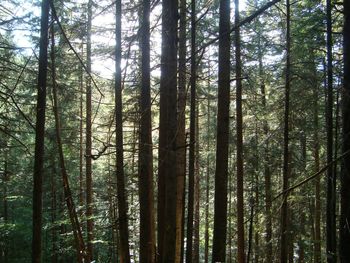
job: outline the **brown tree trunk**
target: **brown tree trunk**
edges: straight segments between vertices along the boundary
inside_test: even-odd
[[[227,211],[227,187],[228,165],[228,149],[229,127],[229,115],[230,93],[230,35],[226,33],[230,30],[230,1],[226,0],[220,0],[220,4],[219,39],[219,63],[218,67],[219,71],[218,76],[218,107],[217,120],[216,159],[215,182],[214,217],[214,224],[213,247],[212,262],[225,262],[226,255]]]
[[[140,124],[139,159],[139,190],[140,212],[140,263],[151,263],[155,262],[155,242],[154,209],[153,176],[153,158],[151,108],[150,79],[150,0],[143,0],[142,16],[141,21],[141,37],[142,67],[142,77],[140,101],[140,111],[141,115]]]
[[[205,249],[204,262],[207,263],[209,262],[209,204],[210,182],[210,157],[209,153],[210,149],[210,123],[211,125],[210,119],[211,115],[210,114],[210,77],[209,77],[208,78],[208,85],[207,106],[207,124],[206,122],[207,128],[207,147],[206,152],[207,150],[206,171],[206,186],[205,217]],[[210,73],[210,69],[209,68],[209,73]],[[209,74],[207,75],[210,76],[211,75]]]
[[[165,0],[161,3],[163,8],[162,15],[162,43],[161,66],[160,95],[160,112],[159,135],[158,195],[158,247],[159,263],[171,263],[175,262],[176,226],[176,155],[177,146],[176,144],[177,124],[177,32],[178,6],[177,1],[171,0]]]
[[[79,101],[80,99],[79,112],[80,119],[79,124],[79,200],[80,212],[80,216],[82,216],[83,212],[82,208],[84,204],[84,185],[83,180],[84,176],[83,169],[83,153],[84,155],[83,146],[83,95],[83,69],[81,65],[79,66],[80,72],[79,78],[80,92],[80,96]],[[82,54],[83,52],[83,47],[82,49]]]
[[[331,0],[327,0],[327,45],[327,105],[326,114],[327,136],[327,163],[331,163],[333,159],[333,83],[332,48],[332,31]],[[336,214],[336,178],[333,172],[333,166],[330,166],[327,170],[327,199],[326,222],[326,239],[327,263],[336,263]]]
[[[178,263],[182,262],[184,253],[183,248],[184,244],[183,240],[184,218],[184,209],[186,170],[186,145],[185,122],[186,93],[186,0],[180,0],[180,16],[179,49],[179,62],[178,105],[178,123],[177,146],[177,166],[176,170],[177,176],[177,188],[176,211],[176,249],[175,262]]]
[[[57,197],[56,188],[56,171],[55,167],[54,156],[53,155],[51,164],[52,166],[52,173],[50,178],[51,180],[51,225],[52,223],[51,235],[52,241],[51,239],[52,244],[51,261],[52,263],[56,263],[58,262],[58,258],[57,237],[57,228],[55,224],[56,224],[57,217],[56,212]]]
[[[265,229],[266,233],[265,240],[266,244],[265,249],[265,254],[266,262],[272,262],[272,220],[271,209],[272,205],[271,198],[272,200],[271,183],[270,161],[269,154],[269,140],[267,139],[269,135],[269,127],[268,122],[266,117],[265,117],[263,121],[263,131],[265,140],[264,151],[264,173],[265,195],[265,210],[266,214],[265,223]],[[261,45],[261,34],[259,30],[258,35],[259,42],[258,46],[259,66],[260,86],[262,98],[262,103],[263,109],[265,116],[267,115],[268,110],[266,100],[266,89],[264,80],[263,75],[263,67]]]
[[[92,151],[91,153],[92,145],[92,102],[91,79],[88,75],[86,83],[86,147],[85,151],[86,165],[86,199],[87,237],[87,250],[89,255],[93,258],[93,243],[92,245],[93,237],[93,222],[92,218],[93,214],[93,209],[92,205],[93,201],[92,184],[92,157],[91,159]],[[86,52],[87,60],[87,73],[91,75],[91,35],[92,13],[92,0],[88,0],[88,14],[87,29],[87,54]]]
[[[122,92],[121,69],[121,0],[117,0],[115,4],[116,10],[116,25],[115,32],[116,36],[115,61],[115,110],[116,132],[116,169],[117,189],[118,211],[118,219],[120,246],[120,263],[130,263],[129,240],[128,222],[127,213],[128,209],[125,191],[124,165],[123,142],[123,129],[122,106]]]
[[[243,181],[244,174],[243,159],[243,127],[242,104],[242,72],[241,57],[240,34],[240,27],[235,32],[235,46],[236,68],[236,126],[237,146],[236,150],[237,166],[237,257],[238,263],[245,263],[245,253],[244,228],[244,204]],[[240,20],[239,15],[239,0],[235,0],[235,24],[238,25]]]
[[[195,120],[196,126],[195,131],[196,129],[195,142],[195,165],[194,188],[194,215],[193,238],[193,256],[192,254],[193,260],[191,260],[195,263],[199,263],[199,252],[200,242],[199,238],[200,216],[200,177],[199,154],[199,120],[198,113],[199,115],[198,103],[196,103],[196,113]]]
[[[315,235],[314,242],[314,263],[318,263],[321,262],[321,201],[320,190],[321,192],[320,183],[320,177],[318,176],[315,180],[315,203],[314,230]],[[314,157],[314,171],[317,172],[320,170],[320,153],[319,136],[318,132],[319,128],[318,111],[318,86],[314,90],[314,147],[313,151]]]
[[[9,223],[8,202],[8,185],[10,181],[10,174],[8,166],[9,162],[8,157],[9,159],[9,151],[8,138],[6,137],[4,138],[5,142],[4,148],[5,154],[4,158],[3,179],[3,223],[5,226]],[[9,251],[9,236],[8,232],[3,234],[3,239],[1,243],[1,247],[0,252],[1,253],[0,258],[4,261],[2,262],[7,263],[9,259],[8,257]],[[7,134],[7,125],[5,128]],[[6,112],[7,114],[7,110],[5,110]]]
[[[286,0],[286,15],[287,13],[286,22],[286,59],[285,82],[285,101],[284,122],[284,126],[283,159],[283,191],[287,190],[289,186],[288,178],[289,174],[289,156],[290,158],[289,149],[289,119],[290,87],[290,23],[290,4],[289,0]],[[280,253],[280,263],[287,263],[288,257],[288,197],[288,193],[284,193],[283,200],[281,211],[281,230]]]
[[[343,142],[342,150],[343,154],[348,153],[342,160],[341,169],[341,204],[340,227],[340,263],[350,262],[350,251],[349,247],[350,241],[349,223],[350,215],[350,190],[349,192],[350,184],[350,156],[349,152],[350,148],[350,77],[350,4],[349,0],[344,0],[344,22],[343,35],[344,69],[344,85],[342,97],[342,118],[343,132],[342,136]]]
[[[49,5],[49,0],[42,0],[41,9],[41,20],[39,62],[39,67],[37,92],[36,118],[35,141],[34,173],[33,176],[33,206],[32,225],[33,223],[32,232],[32,263],[41,263],[42,247],[42,237],[41,233],[42,227],[42,193],[44,162],[44,148],[45,126],[46,93],[47,81],[46,83],[47,73],[47,58],[48,36]]]
[[[191,73],[190,82],[191,86],[190,99],[191,99],[190,106],[190,132],[189,155],[189,174],[188,197],[188,214],[187,221],[186,258],[186,263],[191,263],[193,260],[193,237],[194,231],[193,227],[194,213],[194,193],[195,181],[194,183],[195,175],[195,163],[196,131],[196,67],[196,35],[195,22],[196,18],[195,7],[195,1],[193,0],[191,2]]]

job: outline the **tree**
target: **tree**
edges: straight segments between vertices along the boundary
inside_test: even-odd
[[[88,76],[86,82],[86,130],[85,155],[86,163],[85,161],[86,175],[86,212],[87,222],[86,220],[87,228],[87,251],[93,260],[93,218],[92,220],[93,212],[93,203],[92,180],[92,99],[91,74],[91,37],[92,15],[92,0],[88,0],[87,19],[87,41],[86,56],[87,72]]]
[[[350,217],[350,211],[349,207],[350,197],[349,189],[350,181],[350,157],[349,153],[350,149],[350,136],[349,138],[350,130],[350,14],[349,9],[350,11],[349,0],[344,0],[344,16],[343,39],[343,43],[344,77],[343,84],[344,86],[342,100],[342,109],[343,137],[343,144],[342,151],[345,155],[342,160],[341,175],[341,205],[340,228],[340,247],[339,254],[340,262],[344,263],[350,261],[350,252],[347,245],[350,241],[350,234],[347,223]]]
[[[176,153],[177,147],[176,143],[177,123],[177,29],[178,10],[177,1],[171,0],[166,0],[162,2],[162,38],[161,61],[160,98],[159,136],[158,179],[158,253],[159,255],[158,262],[169,262],[171,263],[175,261],[176,225]]]
[[[186,19],[186,0],[181,0],[179,10],[180,10],[179,33],[179,53],[178,57],[179,61],[178,80],[178,119],[177,148],[177,189],[176,212],[176,243],[175,262],[178,263],[183,262],[184,250],[184,230],[185,194],[186,172],[186,133],[185,129],[186,123],[185,116],[186,118],[186,99],[187,95],[186,84],[186,76],[187,72],[186,63],[186,24],[187,26]]]
[[[237,165],[237,237],[238,263],[245,263],[244,242],[244,214],[243,191],[243,176],[244,172],[243,163],[243,127],[242,104],[242,67],[241,63],[240,28],[235,31],[235,47],[236,69],[236,127],[237,145],[236,151]],[[240,20],[239,13],[239,0],[235,0],[235,25],[239,24]]]
[[[326,4],[327,14],[327,82],[327,105],[326,114],[327,136],[327,163],[331,163],[333,159],[333,91],[333,75],[332,42],[332,28],[331,1],[327,0]],[[326,228],[327,252],[327,263],[336,263],[336,220],[335,216],[336,210],[336,178],[333,173],[334,171],[332,166],[327,169],[327,205]]]
[[[214,228],[212,262],[225,262],[226,252],[227,199],[227,182],[228,160],[228,148],[229,126],[229,115],[230,93],[230,34],[228,34],[230,27],[230,2],[227,0],[220,0],[220,4],[219,45],[219,58],[218,103],[217,123],[216,156],[215,185],[214,216]]]
[[[153,176],[152,131],[151,108],[150,74],[150,0],[144,0],[143,2],[141,24],[141,41],[140,46],[142,54],[142,78],[140,100],[140,109],[141,115],[140,124],[139,168],[139,189],[140,211],[140,263],[150,263],[155,262],[155,240],[154,209]]]
[[[290,73],[291,75],[290,66],[290,51],[291,47],[290,30],[290,4],[289,0],[286,0],[286,52],[286,58],[285,81],[285,93],[284,118],[283,141],[283,191],[286,191],[283,197],[283,201],[281,211],[281,226],[280,261],[282,263],[286,263],[288,260],[288,226],[291,222],[288,222],[288,193],[287,189],[289,188],[289,174],[290,170],[289,163],[290,158],[289,145],[289,117],[290,111],[289,107],[290,101],[290,84],[291,80]]]
[[[193,238],[194,230],[193,232],[194,208],[195,174],[195,158],[196,160],[195,152],[196,144],[199,142],[196,142],[196,80],[196,27],[195,22],[196,24],[196,8],[195,1],[193,0],[191,2],[191,60],[190,95],[190,128],[189,155],[189,169],[188,198],[188,213],[187,220],[186,259],[186,263],[192,263],[194,254],[193,253]]]
[[[47,80],[47,69],[48,61],[47,56],[48,40],[49,0],[43,0],[41,4],[40,41],[39,66],[37,94],[36,119],[35,142],[34,176],[33,174],[34,181],[33,192],[33,214],[32,218],[33,222],[32,251],[32,263],[40,263],[42,254],[42,237],[41,233],[42,229],[42,193],[43,185],[44,163],[44,149],[45,127],[46,96]]]
[[[128,210],[125,190],[124,168],[123,139],[123,127],[122,104],[122,90],[121,67],[121,15],[122,17],[121,8],[121,0],[115,2],[116,13],[115,36],[116,41],[115,54],[115,106],[116,140],[116,169],[117,189],[118,211],[118,222],[116,222],[119,227],[120,249],[120,262],[130,263],[129,240],[128,220],[127,213]]]

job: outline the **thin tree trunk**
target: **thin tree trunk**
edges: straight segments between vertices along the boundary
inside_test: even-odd
[[[260,202],[259,187],[260,184],[259,179],[259,161],[260,163],[259,155],[258,124],[258,120],[256,120],[255,135],[255,155],[253,167],[254,167],[254,184],[255,184],[254,188],[255,192],[254,197],[255,195],[254,206],[257,214],[260,207],[259,200]],[[254,222],[255,222],[254,226],[254,261],[255,263],[259,263],[260,259],[260,235],[259,218],[260,217],[256,216]],[[255,101],[257,102],[256,98]],[[253,213],[252,218],[254,215]]]
[[[51,70],[52,82],[53,104],[53,109],[55,120],[55,128],[57,145],[58,149],[60,168],[63,184],[64,191],[64,195],[68,210],[69,217],[71,222],[74,237],[76,244],[78,262],[91,261],[91,256],[86,250],[78,217],[69,184],[68,176],[66,168],[62,145],[61,135],[61,131],[60,118],[58,110],[58,102],[56,82],[55,61],[55,42],[54,31],[52,28],[51,33],[51,60],[52,66]]]
[[[265,239],[266,245],[265,250],[265,254],[266,262],[273,262],[272,259],[272,219],[271,210],[272,204],[271,200],[272,196],[271,189],[271,174],[270,169],[269,146],[269,140],[267,140],[269,133],[269,127],[268,122],[266,116],[263,120],[263,131],[265,140],[264,153],[264,173],[265,195],[265,213],[266,211],[265,228],[266,234]],[[262,104],[265,116],[267,113],[266,93],[266,89],[264,80],[263,75],[263,67],[261,45],[261,34],[259,30],[258,41],[259,41],[258,48],[259,71],[260,81],[260,86],[262,97]]]
[[[236,151],[237,155],[237,221],[237,255],[238,263],[245,263],[245,254],[244,227],[244,206],[243,179],[244,175],[243,158],[243,127],[242,104],[242,72],[240,37],[240,29],[238,28],[235,32],[235,46],[236,68],[236,125],[237,147]],[[235,0],[235,24],[239,24],[240,19],[239,16],[239,0]]]
[[[199,238],[200,216],[200,177],[199,154],[199,120],[198,113],[199,115],[198,103],[196,103],[196,113],[195,120],[196,126],[195,131],[196,129],[195,144],[195,166],[194,189],[194,216],[193,239],[193,260],[191,260],[195,263],[199,263],[199,252],[200,242]]]
[[[33,178],[34,185],[33,186],[33,206],[32,225],[33,223],[32,232],[32,263],[41,263],[42,247],[42,236],[41,232],[42,228],[42,191],[44,167],[44,149],[45,127],[46,92],[47,82],[46,83],[47,73],[47,58],[48,36],[49,5],[49,0],[42,0],[41,9],[41,19],[39,64],[38,82],[37,93],[36,118],[35,141],[34,173]]]
[[[220,37],[219,42],[219,63],[218,67],[219,71],[218,80],[218,101],[216,151],[215,189],[214,210],[214,228],[213,245],[212,262],[225,262],[226,255],[227,211],[227,189],[228,167],[228,149],[229,127],[229,116],[230,94],[230,35],[226,33],[230,30],[230,0],[220,0],[220,10],[219,33]]]
[[[331,163],[333,159],[333,83],[332,48],[332,33],[331,0],[326,0],[327,16],[327,107],[326,114],[327,136],[327,163]],[[333,166],[330,166],[327,170],[327,198],[326,227],[326,231],[327,263],[336,263],[336,220],[335,216],[336,212],[336,180],[335,176],[333,172]]]
[[[233,216],[235,214],[233,211],[232,199],[233,193],[233,174],[229,172],[228,177],[228,227],[228,231],[227,235],[228,239],[227,246],[228,246],[228,250],[227,255],[228,253],[228,259],[226,259],[227,263],[232,263],[233,259],[232,255],[233,245],[234,240],[233,239],[233,233],[232,235],[233,230],[232,226]],[[234,157],[233,153],[232,153],[234,149],[231,146],[229,153],[229,165],[231,169],[234,169],[234,160],[233,162]]]
[[[342,136],[343,142],[342,150],[343,154],[350,151],[350,106],[350,4],[349,0],[344,0],[344,26],[343,30],[344,74],[344,85],[342,97],[342,118],[343,132]],[[350,155],[349,153],[342,159],[341,168],[341,205],[340,228],[340,262],[343,263],[350,262],[350,251],[349,247],[350,241],[349,221],[350,217],[350,190],[349,192],[350,184]]]
[[[248,245],[247,254],[247,258],[246,262],[249,263],[250,261],[251,252],[252,248],[253,230],[253,222],[254,210],[254,206],[252,201],[251,199],[250,210],[249,226],[248,231]]]
[[[186,258],[186,263],[191,263],[193,260],[193,233],[194,205],[194,190],[195,184],[194,180],[195,176],[195,162],[196,132],[196,58],[195,54],[196,50],[196,35],[195,22],[196,18],[195,5],[195,1],[193,0],[191,2],[191,75],[190,79],[191,89],[190,96],[191,100],[190,105],[190,133],[189,156],[189,174],[188,197],[188,214],[187,221]]]
[[[287,15],[286,20],[286,58],[285,83],[285,100],[284,123],[284,131],[283,154],[283,191],[287,190],[289,186],[288,178],[289,172],[289,123],[290,83],[290,4],[289,0],[286,0],[286,11]],[[288,192],[283,197],[283,201],[281,211],[281,230],[280,253],[280,263],[287,263],[288,259],[288,199]]]
[[[80,99],[79,112],[80,119],[79,124],[79,205],[81,208],[80,212],[80,216],[82,216],[83,212],[82,208],[84,204],[84,189],[83,180],[84,176],[83,169],[83,70],[81,65],[79,68],[80,69],[79,78],[80,92],[80,96],[79,101]],[[83,47],[82,49],[82,54],[83,52]]]
[[[56,211],[57,198],[56,187],[56,174],[55,163],[53,159],[51,166],[52,165],[51,184],[51,221],[52,227],[51,231],[52,239],[52,250],[51,254],[52,254],[51,258],[51,262],[53,263],[57,263],[58,262],[57,235],[56,218],[57,218]]]
[[[3,187],[4,185],[3,192],[3,222],[5,226],[9,223],[8,202],[8,186],[10,179],[10,173],[8,167],[9,159],[8,161],[9,155],[9,150],[8,139],[9,138],[5,137],[5,142],[4,149],[5,153],[4,160],[3,181]],[[3,258],[3,262],[6,263],[8,262],[9,246],[9,234],[5,233],[3,236],[1,251],[1,258]],[[5,129],[7,133],[7,125]]]
[[[91,78],[88,76],[86,83],[86,147],[85,151],[86,165],[86,199],[87,237],[87,250],[92,260],[93,257],[93,243],[92,245],[93,237],[93,222],[92,218],[93,214],[93,209],[92,205],[93,201],[92,184],[92,160],[91,156],[92,142],[92,99],[91,82]],[[92,13],[92,0],[88,0],[88,10],[87,33],[87,54],[86,52],[87,60],[87,73],[91,75],[91,35]]]
[[[155,242],[154,209],[153,176],[152,132],[151,109],[150,78],[150,0],[143,0],[142,19],[141,17],[142,25],[141,45],[142,59],[142,78],[140,100],[140,110],[141,114],[140,125],[139,165],[139,190],[140,212],[140,263],[151,263],[155,262]]]
[[[210,114],[210,100],[209,96],[210,88],[210,75],[209,73],[208,75],[208,86],[207,107],[207,124],[206,122],[207,128],[207,147],[206,151],[207,151],[206,172],[206,186],[205,217],[205,249],[204,262],[207,263],[209,262],[209,204],[210,182],[210,153],[209,155],[210,147],[210,123],[211,125],[210,119],[211,115]],[[209,67],[209,72],[210,74],[210,69]]]
[[[314,246],[314,263],[318,263],[321,262],[321,210],[320,181],[320,177],[315,178],[315,210],[314,225],[315,231]],[[314,90],[314,134],[314,171],[317,172],[320,170],[320,153],[319,136],[318,129],[319,131],[318,109],[319,105],[318,104],[318,90],[317,86]]]
[[[186,145],[185,122],[186,93],[186,0],[180,0],[180,16],[179,49],[179,69],[178,100],[178,118],[177,149],[177,188],[176,211],[176,242],[175,263],[179,263],[183,261],[183,252],[184,239],[183,235],[184,223],[184,209],[186,170]]]
[[[123,129],[122,106],[122,93],[121,70],[121,4],[121,0],[117,0],[115,4],[116,10],[116,25],[115,32],[116,36],[115,63],[115,110],[116,132],[116,169],[117,189],[118,211],[118,224],[119,228],[120,250],[120,263],[130,263],[129,240],[128,222],[127,213],[128,209],[125,191],[125,184],[123,142]]]

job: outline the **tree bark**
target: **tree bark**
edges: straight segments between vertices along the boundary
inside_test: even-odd
[[[33,223],[32,232],[32,263],[41,263],[42,247],[42,236],[41,232],[42,228],[42,191],[44,168],[44,149],[45,127],[46,92],[47,82],[46,83],[47,73],[47,63],[48,31],[49,9],[49,0],[42,0],[41,9],[41,19],[40,40],[39,67],[37,93],[36,119],[35,140],[35,146],[34,169],[33,179],[34,183],[33,188],[33,206],[32,225]]]
[[[194,205],[194,190],[195,184],[194,180],[195,176],[195,162],[196,132],[196,67],[196,35],[195,22],[196,18],[195,7],[195,1],[193,0],[191,2],[191,72],[190,83],[191,87],[190,96],[191,101],[190,104],[190,132],[189,155],[189,169],[188,200],[188,207],[187,228],[187,232],[186,263],[192,263],[193,259],[193,235]]]
[[[350,193],[349,189],[350,185],[350,157],[349,153],[350,147],[350,76],[350,4],[349,0],[344,0],[344,24],[343,33],[344,75],[344,85],[342,97],[342,119],[343,131],[342,135],[343,139],[343,143],[342,150],[343,154],[348,153],[342,160],[341,167],[341,204],[340,227],[340,263],[350,262],[350,251],[349,247],[350,241],[349,221],[350,217]]]
[[[210,123],[211,125],[210,119],[211,115],[210,114],[210,100],[209,96],[210,92],[210,69],[209,67],[208,81],[208,85],[207,106],[207,124],[206,122],[207,128],[207,146],[206,150],[207,150],[206,171],[206,186],[205,217],[205,249],[204,262],[207,263],[209,262],[209,205],[210,183],[210,157],[209,153],[210,149]]]
[[[165,0],[161,3],[163,8],[162,15],[162,34],[161,69],[160,92],[160,111],[159,134],[159,154],[158,177],[158,247],[159,263],[165,262],[172,263],[175,261],[176,227],[176,153],[177,147],[176,143],[177,123],[177,33],[178,5],[176,0]]]
[[[187,95],[186,88],[186,21],[186,0],[180,0],[180,17],[179,40],[179,62],[178,105],[178,116],[177,153],[177,183],[176,218],[176,249],[175,262],[178,263],[183,262],[184,248],[184,213],[185,209],[184,205],[185,201],[185,191],[186,169],[186,136],[185,129],[186,99]]]
[[[314,263],[318,263],[321,262],[321,198],[320,194],[321,190],[320,185],[320,177],[318,176],[315,180],[315,208],[314,225],[315,231],[314,229],[315,234],[314,243]],[[313,152],[314,158],[314,171],[317,172],[320,170],[320,153],[319,136],[318,129],[319,131],[318,109],[319,105],[318,104],[318,86],[314,90],[314,122],[314,148]],[[315,77],[316,75],[316,67],[315,69]]]
[[[195,130],[195,165],[194,188],[194,215],[193,238],[193,253],[192,258],[194,263],[199,263],[200,255],[199,256],[200,242],[199,238],[200,218],[200,176],[199,153],[199,116],[198,118],[199,111],[198,107],[199,107],[198,103],[196,103]]]
[[[153,162],[152,131],[151,108],[150,75],[150,0],[143,0],[142,16],[141,21],[141,47],[142,57],[142,78],[140,100],[140,109],[141,117],[140,121],[139,156],[139,189],[140,211],[140,263],[151,263],[155,262],[155,247],[154,204],[153,181]]]
[[[83,80],[83,69],[81,65],[79,67],[79,74],[80,96],[79,101],[80,99],[79,112],[80,119],[79,124],[79,203],[80,209],[80,215],[81,217],[83,212],[82,208],[84,204],[84,185],[83,180],[84,176],[83,169],[83,153],[84,155],[83,146],[83,95],[83,85],[84,87]],[[83,52],[83,48],[82,49],[82,54]],[[83,43],[82,46],[83,47]]]
[[[267,139],[269,135],[269,126],[266,115],[268,111],[267,107],[266,96],[266,88],[264,79],[263,68],[261,45],[261,33],[262,32],[258,31],[258,54],[259,66],[260,86],[262,98],[262,104],[265,117],[263,121],[263,131],[265,140],[264,151],[264,171],[265,197],[265,213],[266,211],[265,228],[266,233],[265,240],[266,244],[265,249],[265,254],[266,262],[272,262],[272,251],[273,253],[272,246],[272,218],[271,211],[272,203],[271,198],[272,200],[271,179],[270,163],[269,152],[269,140]]]
[[[236,69],[236,130],[237,146],[236,151],[237,157],[237,255],[238,263],[245,263],[245,254],[244,227],[244,206],[243,179],[244,175],[243,158],[243,127],[242,104],[242,72],[240,37],[240,27],[235,32],[235,47]],[[235,24],[239,24],[240,19],[239,16],[239,0],[235,0]]]
[[[287,13],[286,22],[286,59],[285,82],[285,100],[284,123],[283,162],[283,191],[287,190],[289,186],[289,154],[289,114],[290,92],[290,35],[290,4],[289,0],[286,0],[286,15]],[[288,259],[288,202],[288,193],[284,193],[283,200],[281,211],[281,230],[280,253],[280,263],[287,263]]]
[[[116,20],[115,37],[116,41],[115,56],[115,110],[116,132],[116,169],[117,189],[118,211],[118,220],[120,244],[120,263],[130,263],[129,240],[128,222],[127,213],[128,209],[125,191],[124,165],[123,140],[123,129],[122,106],[122,90],[121,67],[121,0],[117,0],[115,3],[116,13]]]
[[[214,219],[213,253],[212,258],[212,262],[225,262],[226,255],[227,211],[227,187],[228,165],[228,149],[229,127],[229,115],[230,93],[230,35],[227,33],[230,29],[230,1],[226,0],[220,0],[220,10],[219,33],[220,37],[219,42],[219,59],[218,102],[217,125],[216,165],[215,176]]]
[[[8,138],[6,135],[4,139],[5,140],[4,151],[5,151],[4,155],[3,180],[3,223],[6,227],[9,222],[8,191],[8,185],[10,181],[9,160],[9,152],[10,150],[8,142]],[[3,239],[1,243],[0,256],[4,263],[8,263],[9,257],[8,259],[9,251],[9,236],[8,232],[3,234]],[[4,112],[8,113],[7,108]],[[7,133],[7,125],[5,129]]]
[[[327,163],[331,163],[333,159],[333,87],[332,44],[332,31],[331,0],[326,0],[327,18],[327,105],[326,114],[327,136]],[[333,167],[335,166],[330,166],[327,170],[327,195],[326,230],[326,240],[327,262],[330,263],[335,263],[336,261],[336,202],[336,178],[333,172]]]
[[[92,157],[91,159],[92,151],[91,153],[92,145],[92,99],[91,80],[90,76],[87,76],[86,85],[86,146],[85,153],[86,163],[85,161],[86,169],[86,214],[87,222],[86,220],[87,228],[87,251],[93,260],[93,243],[92,245],[93,237],[93,222],[92,218],[93,214],[93,209],[92,205],[93,201],[92,182]],[[92,13],[92,0],[88,0],[88,15],[87,25],[87,54],[86,52],[87,60],[87,73],[91,75],[91,35]]]

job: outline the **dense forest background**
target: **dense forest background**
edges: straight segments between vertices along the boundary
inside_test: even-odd
[[[294,1],[238,0],[163,0],[117,1],[7,0],[0,4],[0,262],[127,262],[256,262],[332,262],[350,263],[350,232],[348,222],[350,215],[350,104],[350,35],[349,0],[339,1],[298,0]]]

